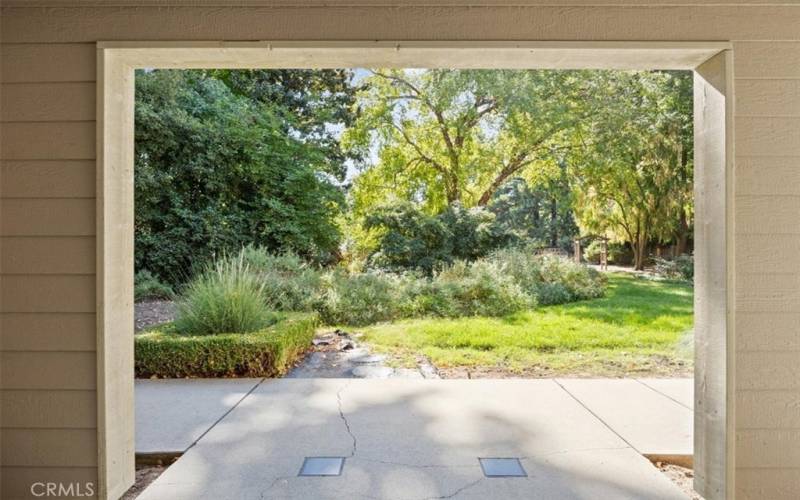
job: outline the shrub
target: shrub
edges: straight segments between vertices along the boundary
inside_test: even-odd
[[[535,306],[535,299],[524,291],[507,271],[504,266],[487,260],[480,260],[472,263],[458,262],[438,273],[434,279],[437,285],[434,289],[443,294],[442,300],[452,300],[457,316],[502,316]]]
[[[421,276],[412,276],[403,287],[403,296],[400,306],[400,313],[402,317],[423,317],[427,316],[444,317],[459,317],[459,307],[456,300],[456,286],[443,280],[436,280]]]
[[[694,271],[694,260],[692,255],[681,255],[672,260],[668,260],[656,257],[654,258],[655,264],[655,273],[667,279],[674,279],[688,281],[693,281]]]
[[[540,304],[549,305],[601,297],[604,295],[606,279],[602,274],[586,266],[578,264],[570,259],[553,255],[536,255],[528,248],[508,248],[493,253],[489,259],[498,264],[502,264],[504,269],[525,292],[537,298]]]
[[[321,281],[321,287],[317,301],[317,307],[323,321],[327,324],[343,324],[358,326],[395,319],[399,314],[402,283],[401,277],[387,273],[373,271],[357,274],[350,274],[342,270],[334,270],[323,274]]]
[[[147,270],[141,270],[134,274],[134,295],[135,301],[152,300],[171,300],[174,296],[174,292],[171,286],[161,281],[154,275]]]
[[[245,262],[242,253],[237,256],[218,259],[203,272],[186,286],[177,305],[177,315],[174,325],[176,333],[194,335],[206,335],[228,333],[244,333],[253,332],[263,328],[270,322],[273,316],[265,306],[264,284]]]
[[[244,261],[263,283],[265,301],[268,307],[273,310],[290,311],[310,311],[314,309],[320,284],[321,273],[296,254],[289,252],[278,255],[270,254],[268,250],[262,247],[251,246],[245,247],[242,251]]]
[[[180,335],[170,323],[155,330],[136,335],[134,343],[135,373],[137,377],[179,378],[184,377],[275,377],[284,374],[299,356],[310,346],[318,321],[317,315],[313,313],[287,313],[274,316],[276,323],[269,327],[248,334],[234,333],[211,335]]]
[[[539,304],[544,305],[554,305],[566,303],[573,301],[573,296],[567,288],[562,283],[543,283],[536,287],[536,296]]]
[[[364,228],[380,232],[376,250],[369,258],[369,264],[376,268],[395,271],[412,270],[421,270],[429,275],[436,269],[458,260],[472,260],[484,256],[493,249],[506,244],[513,238],[513,233],[495,223],[495,215],[482,207],[464,208],[455,203],[437,215],[430,215],[411,204],[405,203],[379,208],[365,219]]]

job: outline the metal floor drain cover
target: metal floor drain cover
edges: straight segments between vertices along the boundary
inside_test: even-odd
[[[484,474],[487,477],[527,477],[527,474],[518,458],[479,458],[479,461]]]
[[[344,457],[306,457],[299,473],[299,476],[340,476],[343,468],[344,461]]]

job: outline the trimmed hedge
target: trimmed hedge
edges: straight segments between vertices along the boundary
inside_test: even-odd
[[[317,313],[276,313],[274,323],[258,332],[205,335],[182,335],[177,333],[172,324],[162,325],[151,331],[136,335],[134,347],[136,377],[145,378],[224,377],[275,377],[284,374],[292,364],[311,344],[318,321]]]

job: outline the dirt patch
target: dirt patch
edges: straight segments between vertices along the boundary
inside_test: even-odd
[[[144,301],[135,304],[135,331],[138,332],[153,326],[175,320],[176,308],[175,302],[166,300],[155,300],[153,301]]]
[[[636,369],[632,370],[625,364],[614,360],[610,360],[594,365],[589,369],[554,369],[545,365],[536,365],[519,369],[515,369],[499,366],[436,367],[439,377],[447,379],[508,379],[512,378],[527,379],[560,377],[581,378],[595,378],[602,377],[619,378],[642,377],[669,378],[684,378],[693,376],[693,369],[690,364],[679,360],[673,360],[663,356],[652,356],[645,362],[637,360]]]
[[[702,496],[693,490],[693,471],[692,469],[672,464],[660,462],[655,462],[655,466],[683,491],[691,500],[704,500]]]
[[[144,489],[148,486],[166,470],[167,466],[161,465],[137,465],[135,476],[135,483],[121,498],[121,500],[132,500],[138,497]]]

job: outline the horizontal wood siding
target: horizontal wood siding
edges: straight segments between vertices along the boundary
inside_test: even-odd
[[[2,411],[4,428],[30,428],[95,429],[97,424],[97,413],[94,408],[96,404],[96,395],[94,390],[6,390],[0,396],[0,411]]]
[[[89,7],[78,10],[71,8],[8,8],[2,22],[3,38],[26,43],[90,42],[101,40],[464,40],[663,40],[746,40],[797,39],[800,11],[795,6],[649,6],[645,9],[626,6],[565,6],[549,5],[525,8],[518,5],[498,7],[473,6],[459,7],[403,6],[400,1],[396,7],[321,7],[317,8],[267,7],[205,7],[117,8]]]
[[[6,122],[53,121],[95,121],[95,113],[96,89],[94,82],[83,82],[75,83],[62,82],[58,83],[21,83],[0,85],[0,104],[4,110],[2,120]]]
[[[0,369],[0,374],[3,378],[3,390],[14,389],[37,390],[94,390],[96,386],[96,367],[93,361],[96,357],[94,352],[80,352],[36,351],[22,352],[2,351],[0,355],[2,362]]]
[[[20,160],[14,161],[6,160],[0,162],[0,177],[3,181],[0,187],[0,196],[5,199],[16,198],[94,198],[96,189],[95,168],[95,160]]]
[[[7,274],[95,274],[95,237],[53,237],[45,236],[43,237],[4,237],[2,241],[3,251],[0,257],[0,271]]]
[[[746,42],[735,44],[736,136],[735,186],[736,190],[736,237],[735,241],[736,283],[736,482],[737,499],[755,500],[796,498],[800,485],[800,366],[800,173],[800,43],[792,41],[762,43]]]
[[[3,122],[3,133],[0,145],[0,160],[72,160],[95,159],[95,142],[96,126],[94,121],[80,121],[70,122],[61,121],[57,122]]]
[[[96,466],[95,450],[97,445],[96,433],[95,429],[10,429],[4,428],[3,433],[4,445],[2,451],[2,466],[23,466],[27,467],[41,465],[60,467],[89,467]]]
[[[50,43],[40,44],[5,44],[0,48],[2,55],[0,62],[0,82],[5,83],[31,83],[38,84],[58,82],[94,82],[96,78],[96,46],[93,42],[76,44],[70,43],[54,44]],[[3,34],[4,41],[9,41],[12,37],[7,37]]]
[[[15,466],[13,467],[0,467],[0,473],[4,480],[0,486],[0,498],[7,500],[33,499],[42,498],[32,495],[30,490],[33,483],[42,481],[43,468],[34,466]],[[45,468],[47,480],[67,484],[74,482],[82,484],[89,482],[96,482],[96,467],[55,466]],[[97,497],[81,497],[82,500],[90,500]]]
[[[97,429],[95,279],[96,224],[95,213],[96,178],[95,157],[96,48],[94,44],[3,44],[0,48],[0,274],[0,404],[2,443],[0,498],[34,498],[29,486],[36,481],[97,482]]]
[[[94,312],[82,313],[31,313],[7,312],[0,314],[0,345],[4,351],[94,351],[96,347],[96,320]]]
[[[95,220],[95,199],[73,198],[43,199],[39,198],[5,198],[0,201],[0,235],[5,236],[92,236],[96,233]]]

